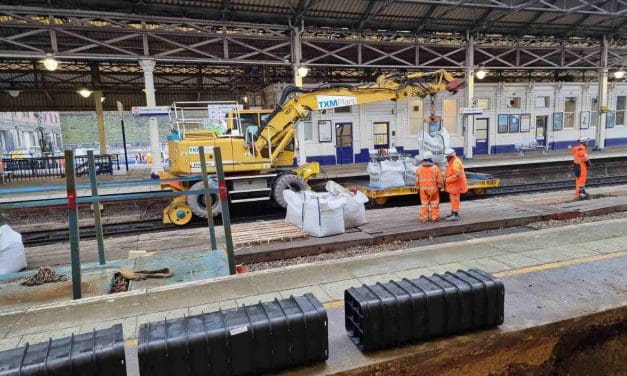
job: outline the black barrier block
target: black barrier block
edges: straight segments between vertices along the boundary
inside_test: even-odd
[[[313,294],[307,294],[302,296],[268,302],[193,316],[140,325],[138,354],[139,358],[140,374],[144,376],[199,375],[217,375],[221,376],[259,374],[265,373],[326,360],[328,356],[328,328],[326,311]]]
[[[362,351],[369,351],[402,345],[407,343],[501,325],[504,317],[504,288],[503,283],[482,270],[471,269],[467,271],[459,270],[455,273],[435,274],[429,277],[424,276],[411,280],[406,279],[347,289],[345,293],[345,326],[349,336]]]
[[[126,368],[122,324],[117,324],[110,328],[53,340],[32,345],[28,344],[22,347],[0,352],[0,376],[31,376],[35,375],[56,376],[126,376]]]

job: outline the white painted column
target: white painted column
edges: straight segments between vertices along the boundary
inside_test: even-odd
[[[473,39],[472,35],[467,37],[468,42],[466,54],[466,65],[465,82],[466,86],[465,91],[465,107],[472,107],[474,98],[474,52]],[[463,128],[464,126],[464,158],[469,159],[473,158],[474,131],[473,126],[474,115],[463,115],[464,121]]]
[[[606,127],[607,113],[602,111],[603,106],[608,106],[608,68],[602,68],[598,74],[599,79],[598,92],[598,104],[597,117],[598,115],[595,142],[595,150],[605,150]]]
[[[297,87],[303,87],[303,78],[298,73],[298,68],[300,67],[302,54],[300,32],[298,27],[292,28],[292,54],[293,84]],[[306,163],[306,156],[303,124],[300,120],[296,126],[296,151],[297,163],[299,166]]]
[[[595,142],[595,150],[604,150],[605,148],[606,124],[607,114],[601,110],[604,106],[608,106],[608,45],[607,38],[603,35],[601,50],[601,68],[598,73],[598,104],[597,117],[598,115]]]
[[[161,157],[161,152],[159,132],[157,119],[154,116],[149,118],[150,147],[152,158],[152,166],[151,173],[155,173],[164,172]],[[146,59],[141,59],[139,64],[144,73],[146,101],[146,105],[150,107],[156,106],[153,71],[156,64],[154,60]]]

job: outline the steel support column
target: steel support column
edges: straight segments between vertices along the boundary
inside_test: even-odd
[[[99,154],[103,155],[107,153],[106,135],[105,130],[103,108],[103,103],[102,105],[103,97],[103,92],[99,90],[96,90],[93,95],[95,103],[96,113],[96,118],[99,140],[100,151]]]
[[[303,78],[298,73],[298,69],[302,63],[302,56],[301,33],[297,26],[292,29],[292,41],[291,46],[292,50],[292,54],[294,85],[298,87],[303,87]],[[296,127],[296,134],[297,164],[300,165],[306,163],[306,156],[304,146],[304,126],[303,122],[297,122]]]
[[[465,94],[465,107],[472,107],[474,98],[474,43],[472,35],[468,35],[467,39],[466,56],[466,66],[465,79],[466,83]],[[473,148],[474,132],[473,125],[474,115],[464,115],[463,117],[464,125],[463,123],[464,131],[464,159],[470,159],[473,157]]]
[[[156,117],[150,117],[149,121],[150,147],[152,159],[152,166],[151,171],[153,174],[163,172],[158,124]],[[154,60],[146,59],[141,59],[139,64],[144,74],[146,101],[147,106],[152,107],[156,106],[153,72],[156,64]]]
[[[595,150],[605,150],[606,127],[607,113],[603,111],[604,106],[608,106],[608,42],[606,37],[604,36],[602,41],[601,52],[601,64],[602,68],[599,70],[598,79],[599,79],[598,86],[598,106],[597,117],[598,115],[595,142]]]
[[[302,51],[300,30],[296,27],[292,29],[292,65],[293,69],[294,85],[298,87],[303,87],[303,78],[298,73],[298,69],[301,65],[302,55]]]

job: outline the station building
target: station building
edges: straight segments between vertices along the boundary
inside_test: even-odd
[[[514,153],[523,148],[533,148],[549,150],[564,149],[576,142],[578,137],[587,136],[594,141],[599,120],[598,82],[573,82],[483,83],[477,82],[474,87],[476,106],[482,108],[482,114],[471,116],[473,155]],[[427,131],[429,126],[426,122],[432,111],[441,118],[441,126],[446,128],[451,137],[451,146],[462,156],[464,140],[462,108],[473,106],[465,103],[464,93],[461,89],[456,95],[440,94],[433,98],[415,99],[336,108],[312,113],[309,119],[301,124],[298,134],[300,158],[328,165],[368,162],[369,150],[394,147],[399,151],[411,155],[419,154],[422,131]],[[613,82],[609,85],[608,110],[605,125],[605,139],[607,147],[627,145],[627,121],[625,117],[627,102],[627,82]],[[274,85],[265,89],[266,106],[273,107],[278,100],[284,85]]]

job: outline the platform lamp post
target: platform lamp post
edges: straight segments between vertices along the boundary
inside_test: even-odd
[[[123,104],[119,101],[116,102],[117,106],[117,109],[120,120],[122,133],[123,146],[124,150],[125,162],[125,167],[127,172],[129,171],[128,162],[127,146],[125,132],[124,117],[123,108]]]

